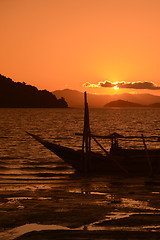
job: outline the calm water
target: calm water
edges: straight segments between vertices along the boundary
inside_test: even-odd
[[[82,137],[75,136],[75,132],[83,132],[83,109],[0,109],[0,215],[4,216],[4,220],[0,220],[0,232],[3,228],[0,239],[6,240],[14,238],[32,230],[49,229],[63,229],[67,227],[79,229],[98,230],[119,230],[140,231],[160,231],[160,209],[159,198],[160,194],[159,185],[145,185],[144,182],[137,180],[125,180],[101,178],[86,179],[81,177],[75,177],[73,169],[56,156],[25,133],[27,131],[37,134],[47,140],[56,142],[76,149],[81,148],[82,141]],[[144,134],[144,136],[156,135],[160,135],[160,109],[90,109],[90,122],[92,134],[105,135],[116,132],[126,136]],[[143,147],[142,142],[123,142],[119,143],[126,147]],[[100,141],[106,149],[110,149],[110,141]],[[93,143],[93,148],[97,151],[101,151],[98,146]],[[159,147],[156,143],[147,143],[148,146]],[[21,219],[21,222],[14,221],[15,214],[19,214],[15,219]],[[36,212],[35,214],[36,218],[32,217],[32,211]],[[41,212],[45,213],[46,217],[41,217]],[[144,220],[143,225],[138,219]],[[156,215],[157,221],[153,220]],[[122,219],[122,223],[117,219]],[[111,221],[110,225],[108,225],[108,221]],[[133,222],[131,226],[129,221]]]
[[[68,174],[72,174],[73,170],[57,157],[38,143],[25,133],[25,130],[34,133],[38,134],[45,139],[52,141],[77,149],[81,147],[82,138],[74,135],[77,132],[82,132],[83,128],[83,109],[0,109],[0,182],[8,181],[39,180],[66,178]],[[160,135],[160,109],[90,109],[90,122],[92,134],[106,135],[113,132],[117,132],[125,136],[134,135],[141,135],[142,132],[145,136],[156,135]],[[138,143],[132,142],[122,142],[121,145],[125,145],[129,147],[138,147],[142,146],[142,142]],[[100,142],[108,149],[110,146],[110,142],[104,141]],[[93,148],[98,151],[102,151],[96,146],[93,142]],[[156,147],[160,147],[153,143],[152,143]]]

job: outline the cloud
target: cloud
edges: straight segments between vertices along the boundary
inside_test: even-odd
[[[120,82],[116,84],[119,88],[125,88],[140,89],[146,89],[155,90],[159,90],[160,88],[160,86],[155,85],[153,82],[144,82],[138,81],[140,82]]]
[[[85,87],[101,87],[97,84],[94,84],[87,82],[82,85]]]
[[[97,83],[99,84],[94,84],[87,82],[82,85],[85,87],[113,87],[116,85],[112,83],[111,82],[106,80],[107,81],[101,82]]]
[[[99,82],[99,85],[102,87],[108,87],[106,88],[110,87],[109,88],[116,86],[117,85],[111,82],[106,80],[107,81],[101,82]]]
[[[125,81],[113,83],[107,80],[103,81],[105,82],[99,82],[98,84],[94,84],[87,82],[82,85],[85,87],[101,87],[112,88],[116,86],[119,88],[124,88],[141,89],[156,90],[160,90],[160,86],[158,86],[152,82],[146,82],[148,81],[143,82],[139,81],[140,82],[125,82]]]

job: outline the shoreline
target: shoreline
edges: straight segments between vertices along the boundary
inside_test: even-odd
[[[49,184],[45,182],[40,184],[22,184],[22,186],[6,184],[1,185],[0,197],[1,199],[0,209],[2,217],[0,219],[1,235],[3,240],[14,239],[28,239],[32,240],[37,239],[84,239],[88,238],[93,239],[104,239],[104,236],[110,239],[125,239],[126,236],[130,236],[130,239],[143,239],[147,236],[155,237],[159,234],[160,228],[160,218],[159,185],[145,184],[143,179],[111,179],[104,178],[78,179],[71,178],[63,182]]]

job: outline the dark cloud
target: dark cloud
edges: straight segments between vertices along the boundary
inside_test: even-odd
[[[140,89],[146,89],[155,90],[159,90],[160,88],[160,87],[155,85],[154,83],[150,82],[132,82],[134,83],[130,82],[120,82],[116,84],[119,88],[125,88]]]
[[[83,86],[88,87],[99,87],[112,88],[116,86],[120,88],[124,88],[141,89],[156,90],[160,90],[160,86],[155,85],[153,82],[140,82],[142,81],[136,82],[127,82],[123,81],[121,82],[113,83],[107,80],[103,82],[99,82],[98,84],[94,84],[87,82],[83,84]]]
[[[110,88],[115,86],[115,84],[113,84],[113,83],[109,81],[104,81],[106,82],[100,82],[98,85],[102,87],[105,87]]]

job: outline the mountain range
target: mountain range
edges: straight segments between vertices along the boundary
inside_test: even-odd
[[[126,93],[122,94],[110,95],[98,95],[87,93],[89,107],[94,108],[101,108],[105,106],[105,104],[106,104],[112,101],[116,101],[120,99],[126,101],[132,102],[138,104],[144,105],[148,105],[158,103],[156,104],[160,103],[160,96],[158,96],[150,94],[132,94]],[[52,93],[58,98],[64,97],[67,102],[69,107],[78,107],[83,108],[84,106],[84,93],[76,90],[67,89],[63,89],[65,90],[57,90]]]

